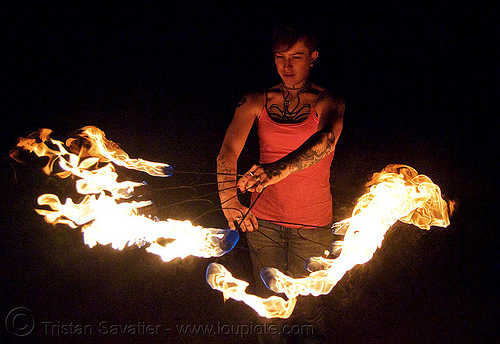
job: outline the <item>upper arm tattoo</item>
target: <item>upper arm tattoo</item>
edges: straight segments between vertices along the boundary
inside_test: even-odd
[[[247,101],[246,97],[242,97],[238,103],[237,108],[238,108],[245,104]]]

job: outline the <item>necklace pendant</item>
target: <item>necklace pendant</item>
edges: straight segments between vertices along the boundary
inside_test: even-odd
[[[287,107],[290,105],[291,101],[289,100],[285,100],[284,102],[284,106]]]

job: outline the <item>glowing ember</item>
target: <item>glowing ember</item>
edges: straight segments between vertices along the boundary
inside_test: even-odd
[[[42,129],[26,138],[21,138],[17,145],[18,149],[11,152],[11,157],[18,160],[19,150],[27,150],[41,157],[49,157],[49,162],[43,169],[46,174],[52,173],[56,160],[62,171],[55,174],[62,178],[72,176],[77,177],[76,186],[77,191],[85,196],[81,202],[75,203],[69,198],[63,204],[58,196],[50,194],[41,195],[38,199],[38,204],[48,206],[51,210],[39,209],[35,210],[48,222],[55,224],[64,224],[74,228],[81,226],[85,243],[91,247],[97,244],[108,245],[120,250],[126,246],[150,244],[146,251],[159,255],[165,262],[178,257],[183,258],[190,255],[201,257],[218,257],[231,250],[239,238],[238,233],[227,229],[204,228],[200,226],[194,226],[188,221],[169,220],[165,221],[156,221],[139,214],[138,208],[150,205],[151,201],[124,201],[132,196],[134,188],[143,184],[130,181],[119,182],[113,163],[127,168],[145,172],[154,176],[170,176],[173,170],[168,164],[151,162],[140,159],[132,159],[112,141],[106,139],[103,132],[95,127],[84,127],[78,137],[68,139],[65,146],[61,141],[50,139],[50,130]],[[78,154],[70,152],[77,150]]]
[[[341,249],[340,254],[337,259],[328,259],[321,257],[312,257],[306,263],[307,269],[311,272],[308,277],[297,279],[291,278],[277,269],[268,267],[261,270],[261,277],[268,288],[277,293],[285,293],[289,300],[293,300],[299,295],[312,295],[316,296],[329,293],[346,272],[358,264],[362,264],[370,260],[378,247],[380,247],[387,231],[398,220],[406,223],[410,223],[427,230],[432,226],[445,227],[449,225],[449,206],[441,197],[440,189],[427,176],[419,175],[415,169],[404,165],[389,165],[381,173],[375,173],[371,181],[367,184],[369,191],[360,197],[353,211],[352,217],[334,224],[332,228],[338,233],[345,233],[344,241],[341,245],[335,241],[332,245],[331,253]],[[231,290],[235,283],[232,276],[225,271],[217,274],[217,289],[222,291],[225,297],[234,297]],[[268,317],[279,317],[283,314],[287,314],[289,305],[284,302],[273,304],[282,309],[276,309],[264,315]],[[214,288],[212,272],[207,270],[207,281]],[[239,292],[234,299],[243,299]],[[261,309],[256,309],[262,315]]]

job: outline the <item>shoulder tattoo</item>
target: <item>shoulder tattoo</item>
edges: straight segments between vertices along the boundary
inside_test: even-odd
[[[247,101],[246,97],[242,97],[238,103],[237,108],[238,108],[245,104]]]

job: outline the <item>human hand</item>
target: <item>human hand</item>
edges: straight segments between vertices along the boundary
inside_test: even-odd
[[[229,204],[224,204],[222,209],[225,216],[228,222],[229,227],[234,230],[237,229],[235,223],[240,227],[243,232],[248,231],[253,231],[258,229],[258,223],[256,218],[250,210],[249,212],[249,208],[244,206],[238,201],[234,201]]]
[[[279,170],[275,164],[263,164],[261,165],[253,165],[252,168],[241,177],[238,182],[237,185],[242,192],[246,191],[255,192],[262,192],[264,188],[268,186],[276,183],[286,177],[283,172]]]

